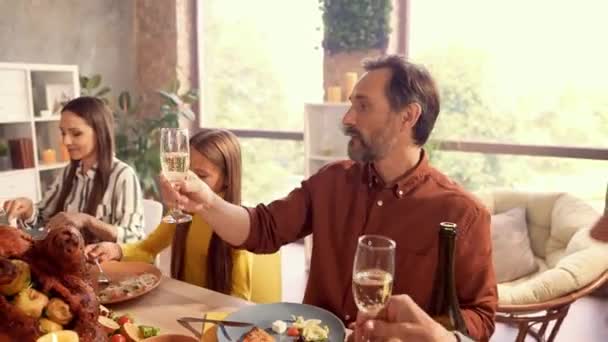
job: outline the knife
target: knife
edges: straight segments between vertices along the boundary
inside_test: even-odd
[[[254,326],[255,324],[247,322],[228,321],[226,320],[218,320],[203,318],[187,317],[183,317],[177,320],[179,321],[190,322],[195,322],[210,323],[219,325],[230,326],[241,327]]]

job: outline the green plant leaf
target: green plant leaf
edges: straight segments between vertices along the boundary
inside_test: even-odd
[[[171,105],[178,106],[183,104],[183,103],[179,97],[176,94],[167,92],[162,90],[159,90],[157,91],[165,101],[168,101]]]
[[[178,118],[177,114],[173,113],[168,113],[170,114],[165,114],[161,119],[156,122],[156,124],[155,128],[164,128],[162,127],[174,128],[178,127],[179,121],[178,123]]]
[[[91,89],[91,90],[97,88],[101,83],[101,75],[97,74],[95,74],[88,80],[86,84],[86,88]]]
[[[388,37],[391,30],[390,25],[390,14],[392,10],[392,4],[390,0],[319,0],[324,26],[324,37],[322,45],[330,54],[337,53],[337,52],[374,49],[382,49],[386,47],[388,43]]]
[[[120,93],[118,100],[118,104],[120,109],[125,112],[128,112],[131,107],[131,97],[129,93],[130,92],[124,91]]]
[[[184,107],[179,113],[185,118],[191,121],[194,121],[195,119],[195,115],[193,111],[189,108],[188,107]]]
[[[168,113],[171,112],[172,108],[171,106],[167,104],[163,104],[160,109],[162,114]]]
[[[107,86],[105,86],[96,93],[95,96],[96,97],[100,98],[107,94],[111,91],[111,88]]]
[[[87,87],[87,85],[89,78],[85,76],[81,75],[80,74],[79,79],[80,87],[88,90]]]
[[[191,104],[195,102],[199,99],[199,94],[197,89],[192,89],[182,96],[181,97],[182,101],[186,103]]]

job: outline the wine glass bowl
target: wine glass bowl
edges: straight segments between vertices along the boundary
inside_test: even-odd
[[[188,129],[183,128],[161,128],[160,147],[161,168],[164,175],[170,182],[174,183],[180,181],[185,180],[188,173],[190,160],[189,139]],[[176,207],[171,210],[167,216],[163,217],[163,221],[169,223],[180,223],[192,221],[191,215],[186,214],[179,210],[176,202]]]
[[[385,306],[392,293],[395,264],[395,253],[396,245],[395,241],[383,236],[377,235],[364,235],[359,238],[353,266],[353,293],[356,305],[361,312],[372,317],[376,316]]]

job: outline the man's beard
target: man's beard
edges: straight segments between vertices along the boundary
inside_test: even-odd
[[[348,144],[348,155],[351,160],[365,163],[374,161],[384,157],[384,156],[388,150],[388,140],[386,136],[388,132],[388,128],[367,139],[355,128],[350,126],[345,126],[343,129],[344,134],[351,137],[351,139]],[[354,145],[358,143],[358,147]]]

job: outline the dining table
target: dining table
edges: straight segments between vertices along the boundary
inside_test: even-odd
[[[179,323],[178,319],[182,317],[189,317],[202,318],[207,312],[223,312],[227,313],[236,311],[240,308],[254,304],[242,299],[230,296],[174,279],[163,275],[158,287],[145,295],[120,303],[105,306],[119,315],[128,314],[133,317],[137,324],[153,326],[160,329],[161,334],[173,334],[194,335],[190,331]],[[193,326],[199,333],[202,329],[202,323]]]
[[[150,292],[140,297],[116,304],[106,305],[109,309],[119,315],[129,314],[140,325],[147,325],[159,328],[161,334],[178,334],[194,336],[195,334],[179,323],[178,319],[185,317],[203,318],[208,313],[231,313],[254,303],[235,297],[230,296],[168,277],[163,275],[158,287]],[[202,322],[197,325],[193,323],[192,328],[199,334],[202,330]],[[349,329],[345,329],[346,339],[351,332]]]

